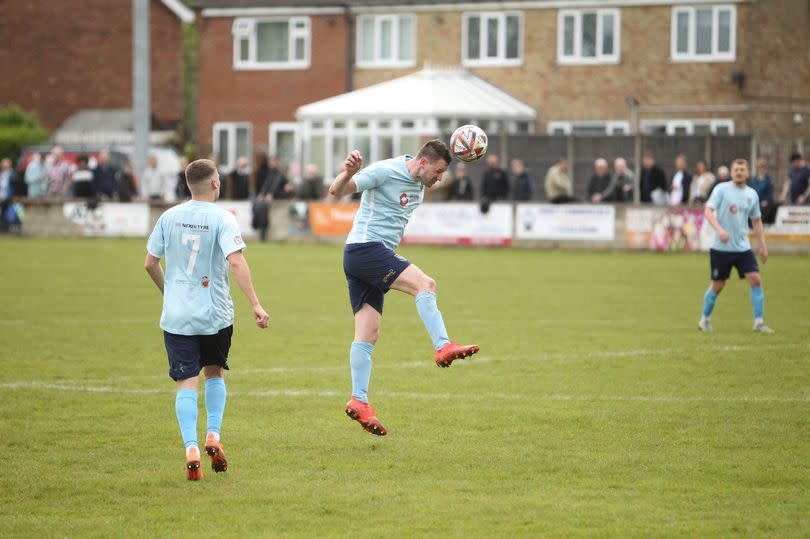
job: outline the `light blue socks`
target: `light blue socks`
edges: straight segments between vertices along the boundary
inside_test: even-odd
[[[220,434],[221,426],[225,408],[227,391],[224,379],[219,377],[205,379],[205,402],[207,414],[207,432],[212,432]]]
[[[706,292],[704,296],[703,311],[703,318],[709,318],[715,305],[717,299],[717,295],[710,286]]]
[[[176,413],[185,447],[198,446],[197,433],[197,417],[198,413],[197,402],[198,396],[197,391],[186,389],[177,390],[176,397]]]
[[[432,339],[435,350],[439,350],[441,347],[450,342],[441,313],[438,309],[435,292],[421,292],[415,296],[416,307],[421,319]]]
[[[353,342],[350,351],[350,361],[352,381],[352,396],[361,402],[368,403],[368,396],[367,396],[372,364],[371,355],[374,347],[371,343],[363,342]]]
[[[753,309],[753,316],[756,321],[762,321],[764,314],[764,292],[762,286],[756,286],[750,288],[750,297]]]

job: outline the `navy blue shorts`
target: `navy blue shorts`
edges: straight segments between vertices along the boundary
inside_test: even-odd
[[[367,303],[381,314],[383,313],[384,294],[389,290],[391,285],[397,278],[411,263],[378,241],[369,243],[349,244],[345,246],[343,264],[348,286],[350,302],[352,309],[355,314]]]
[[[169,376],[175,381],[190,378],[198,375],[203,366],[214,365],[229,369],[227,362],[233,330],[232,324],[213,335],[201,335],[191,336],[174,334],[164,331],[164,340],[169,362]]]
[[[759,271],[758,264],[755,256],[751,250],[739,252],[729,252],[710,249],[711,280],[727,280],[730,276],[732,267],[736,267],[738,274],[741,279],[745,277],[745,274]]]

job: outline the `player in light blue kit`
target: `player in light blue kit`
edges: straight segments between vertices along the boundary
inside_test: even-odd
[[[406,155],[374,163],[361,171],[362,155],[355,149],[344,161],[345,171],[338,175],[328,190],[332,196],[339,196],[362,191],[361,202],[344,250],[344,266],[355,323],[355,336],[349,353],[352,378],[352,396],[345,409],[347,415],[361,424],[366,431],[376,435],[386,435],[387,431],[368,402],[367,394],[370,377],[372,352],[379,335],[385,293],[391,288],[414,296],[417,310],[433,342],[436,365],[448,368],[454,360],[471,356],[480,349],[475,345],[459,345],[449,339],[436,299],[436,283],[416,266],[394,252],[415,209],[424,200],[424,190],[439,181],[451,162],[451,156],[446,145],[437,139],[423,144],[415,157]]]
[[[186,167],[186,177],[192,200],[169,209],[159,218],[148,240],[145,268],[163,296],[163,310],[160,322],[168,355],[170,377],[176,381],[176,413],[186,451],[186,471],[188,480],[201,480],[200,453],[197,440],[197,391],[200,370],[205,374],[205,402],[207,414],[207,432],[205,448],[215,472],[224,472],[228,465],[220,439],[220,432],[226,399],[226,389],[223,377],[233,332],[234,310],[230,292],[229,269],[252,306],[256,324],[261,328],[267,328],[269,319],[254,291],[249,267],[242,253],[245,247],[235,216],[213,204],[219,198],[220,186],[219,175],[213,162],[208,160],[196,160]],[[159,260],[166,256],[166,277]]]
[[[758,239],[760,259],[764,265],[768,257],[768,251],[766,246],[758,196],[756,191],[746,185],[749,174],[748,162],[743,159],[738,159],[733,162],[731,170],[732,180],[718,185],[713,191],[706,205],[705,217],[714,229],[716,234],[710,250],[711,284],[705,293],[702,316],[698,324],[699,330],[707,332],[712,331],[711,314],[716,302],[718,294],[722,291],[733,267],[737,269],[740,278],[745,278],[750,286],[750,296],[753,309],[754,323],[753,328],[755,332],[774,333],[764,322],[764,294],[758,265],[747,236],[749,217],[752,222],[754,231]]]

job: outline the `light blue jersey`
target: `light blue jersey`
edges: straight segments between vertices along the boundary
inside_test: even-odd
[[[355,174],[353,178],[357,185],[357,192],[363,192],[359,209],[355,216],[352,229],[347,239],[347,244],[378,242],[393,250],[399,245],[405,229],[415,208],[420,205],[424,198],[424,184],[411,178],[406,165],[411,156],[405,155],[374,163]]]
[[[748,237],[748,219],[757,219],[761,217],[761,213],[758,196],[755,190],[748,186],[737,187],[731,180],[720,184],[714,188],[706,206],[713,209],[720,225],[729,235],[728,242],[722,242],[716,233],[710,249],[728,252],[742,252],[752,249]]]
[[[163,310],[159,327],[170,333],[184,335],[211,335],[233,324],[234,316],[233,302],[230,294],[229,267],[226,257],[232,253],[246,248],[235,216],[211,203],[192,200],[169,209],[160,217],[148,240],[147,251],[157,258],[166,257]]]

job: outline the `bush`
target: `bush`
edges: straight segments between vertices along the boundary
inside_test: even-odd
[[[13,104],[0,108],[0,159],[9,158],[16,161],[25,146],[45,142],[49,136],[46,129],[40,125],[35,112],[28,112]]]

